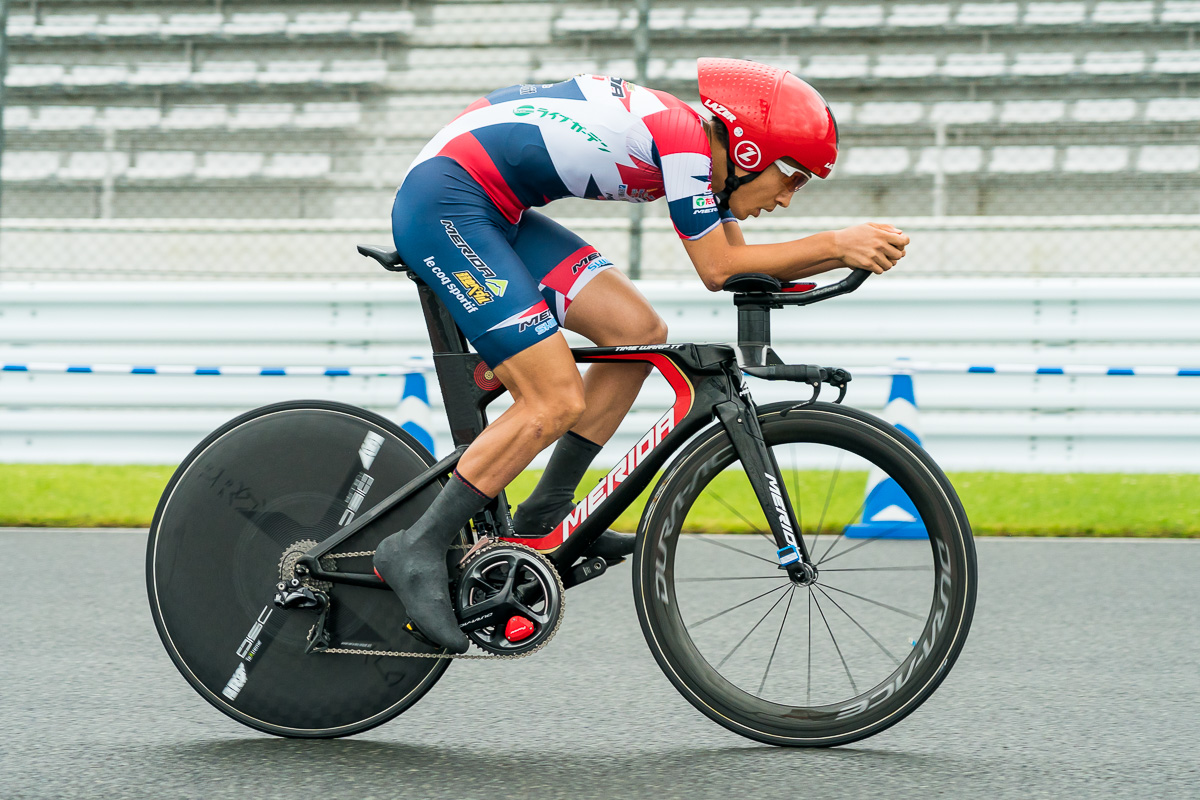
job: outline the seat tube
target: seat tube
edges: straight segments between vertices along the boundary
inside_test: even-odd
[[[801,564],[811,564],[810,555],[804,543],[778,466],[763,438],[755,407],[747,396],[715,404],[714,411],[729,435],[735,451],[741,461],[770,527],[778,548],[777,556],[781,567],[794,575],[799,573]]]

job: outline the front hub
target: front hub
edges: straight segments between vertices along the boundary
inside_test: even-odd
[[[818,572],[815,566],[809,563],[801,562],[788,572],[789,573],[793,583],[798,586],[809,586],[816,582],[818,576]]]

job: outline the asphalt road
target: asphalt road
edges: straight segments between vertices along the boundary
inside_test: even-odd
[[[966,649],[947,681],[923,707],[891,730],[852,746],[826,750],[788,750],[760,745],[725,731],[696,712],[666,681],[644,645],[632,604],[628,565],[570,592],[566,622],[554,643],[533,658],[509,663],[455,664],[423,701],[389,724],[348,740],[304,741],[273,738],[240,726],[202,701],[177,673],[154,633],[144,589],[144,532],[0,531],[5,574],[4,651],[0,658],[0,798],[455,798],[537,798],[918,797],[989,798],[1200,797],[1200,541],[980,540],[980,600]]]

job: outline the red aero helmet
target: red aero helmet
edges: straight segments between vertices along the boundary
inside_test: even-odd
[[[781,157],[790,156],[819,178],[827,178],[837,158],[838,135],[836,123],[824,99],[812,86],[785,70],[750,61],[724,58],[698,58],[699,93],[704,106],[725,122],[730,135],[730,157],[742,168],[754,172],[762,170]]]

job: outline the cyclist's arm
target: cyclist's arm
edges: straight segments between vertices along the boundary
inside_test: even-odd
[[[684,240],[683,245],[700,277],[710,291],[719,291],[727,278],[733,275],[753,272],[766,274],[785,280],[803,278],[845,265],[837,258],[832,232],[820,233],[795,241],[767,244],[745,245],[740,229],[734,235],[743,242],[736,246],[723,230],[714,230],[697,240]],[[719,227],[723,229],[734,227],[738,223],[725,223]]]
[[[842,267],[857,267],[880,273],[889,269],[903,256],[909,238],[889,226],[865,225],[843,231],[827,231],[789,242],[751,245],[734,245],[724,230],[714,230],[697,239],[683,240],[683,244],[698,274],[711,291],[719,291],[730,276],[750,272],[762,273],[784,280],[801,279]],[[722,229],[737,223],[724,223]],[[740,229],[735,235],[742,239]]]
[[[746,244],[743,233],[735,218],[722,219],[722,228],[725,232],[726,238],[730,246],[742,246]],[[799,277],[807,277],[840,268],[845,268],[846,264],[839,259],[831,259],[810,267],[808,273]]]
[[[724,232],[727,240],[730,246],[744,246],[746,243],[739,224],[732,216],[727,218],[723,218],[721,228]]]

